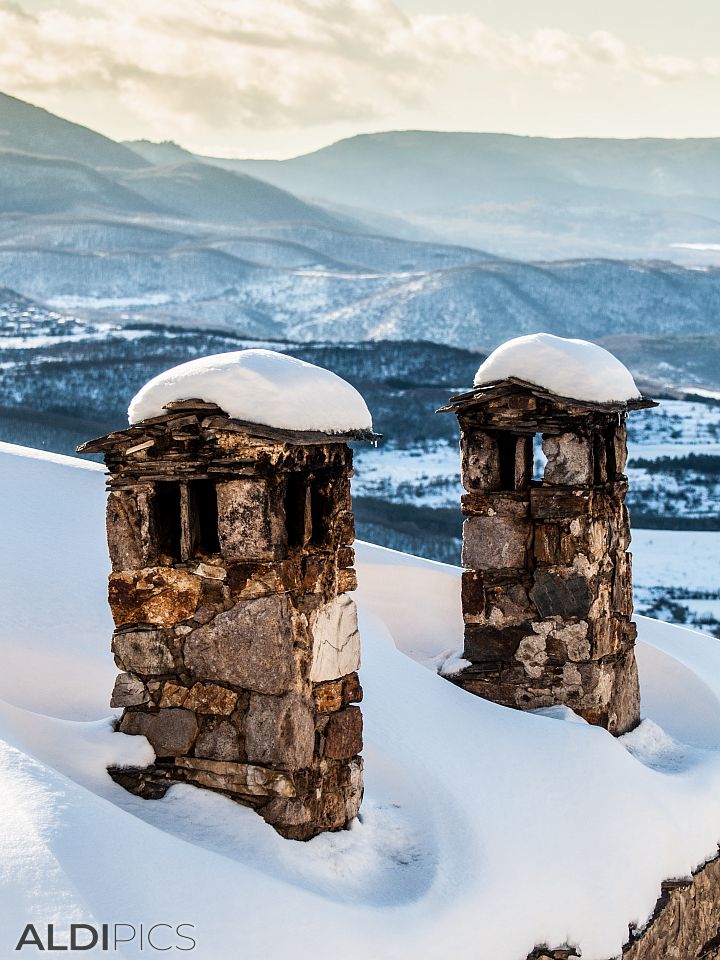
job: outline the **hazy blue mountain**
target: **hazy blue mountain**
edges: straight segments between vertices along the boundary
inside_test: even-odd
[[[282,161],[203,158],[204,162],[246,172],[304,196],[331,204],[353,206],[407,220],[417,231],[450,242],[472,245],[503,255],[531,259],[589,256],[693,258],[673,245],[677,243],[717,241],[720,231],[720,139],[671,140],[555,139],[494,134],[409,131],[355,136],[304,156]]]
[[[0,92],[0,149],[10,149],[27,153],[76,160],[91,166],[107,166],[133,169],[145,166],[146,162],[134,151],[86,127],[61,118],[41,108]]]
[[[0,152],[0,213],[54,214],[72,212],[79,216],[101,211],[133,215],[156,215],[170,212],[121,184],[108,175],[76,161],[31,155],[8,150]]]
[[[331,225],[340,225],[340,220],[319,207],[303,202],[284,190],[242,173],[231,172],[194,161],[155,167],[150,167],[123,175],[122,184],[143,196],[151,203],[171,210],[183,218],[229,224],[261,222],[277,220],[305,220]]]

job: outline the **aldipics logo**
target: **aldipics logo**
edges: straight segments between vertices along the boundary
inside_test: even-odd
[[[135,949],[139,952],[167,952],[173,950],[186,952],[194,950],[197,943],[191,934],[196,928],[190,923],[171,924],[167,923],[156,923],[149,926],[142,924],[120,923],[96,925],[73,922],[63,929],[54,924],[41,927],[27,923],[15,947],[15,951],[84,951],[95,950],[111,952],[126,948]]]

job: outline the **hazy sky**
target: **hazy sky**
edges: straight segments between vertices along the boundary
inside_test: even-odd
[[[720,0],[379,0],[0,0],[0,89],[117,138],[173,139],[196,151],[229,156],[290,156],[355,133],[408,128],[493,131],[556,136],[720,136]]]

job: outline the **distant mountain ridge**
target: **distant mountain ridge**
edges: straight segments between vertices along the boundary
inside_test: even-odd
[[[0,93],[0,149],[10,149],[39,156],[54,157],[77,161],[90,166],[136,169],[146,166],[147,162],[133,150],[88,128],[59,117],[41,108],[6,94]]]
[[[251,174],[306,198],[341,207],[362,206],[367,212],[403,218],[416,229],[443,241],[470,245],[520,259],[561,259],[578,256],[679,259],[697,263],[697,256],[673,245],[685,242],[714,242],[720,239],[720,138],[681,140],[650,138],[632,140],[525,137],[506,134],[405,131],[357,135],[287,161],[199,158],[205,163]],[[173,144],[153,144],[155,159],[181,149]],[[150,156],[148,145],[127,144],[145,157]]]

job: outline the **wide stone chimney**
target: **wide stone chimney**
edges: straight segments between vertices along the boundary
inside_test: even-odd
[[[633,620],[629,515],[624,503],[628,482],[623,473],[627,457],[626,418],[628,411],[656,405],[643,397],[621,402],[591,402],[563,397],[515,377],[507,377],[454,397],[443,410],[457,413],[461,432],[462,509],[464,513],[462,603],[465,627],[464,657],[470,664],[452,679],[467,690],[507,706],[529,709],[566,705],[590,722],[601,725],[619,735],[639,722],[639,691],[634,649],[636,630]],[[543,476],[533,479],[533,438],[541,436],[546,462]]]
[[[108,469],[107,537],[112,565],[108,596],[115,624],[112,647],[120,672],[112,696],[112,706],[124,708],[118,729],[127,734],[146,736],[156,753],[155,762],[143,769],[111,769],[115,781],[149,799],[162,796],[171,784],[183,782],[217,791],[255,809],[284,836],[305,840],[322,831],[342,828],[357,814],[363,793],[361,691],[358,675],[360,647],[356,609],[350,593],[356,586],[350,489],[352,454],[347,441],[373,438],[368,430],[339,434],[279,429],[232,419],[217,404],[190,400],[166,403],[164,413],[82,446],[80,452],[102,452]]]

